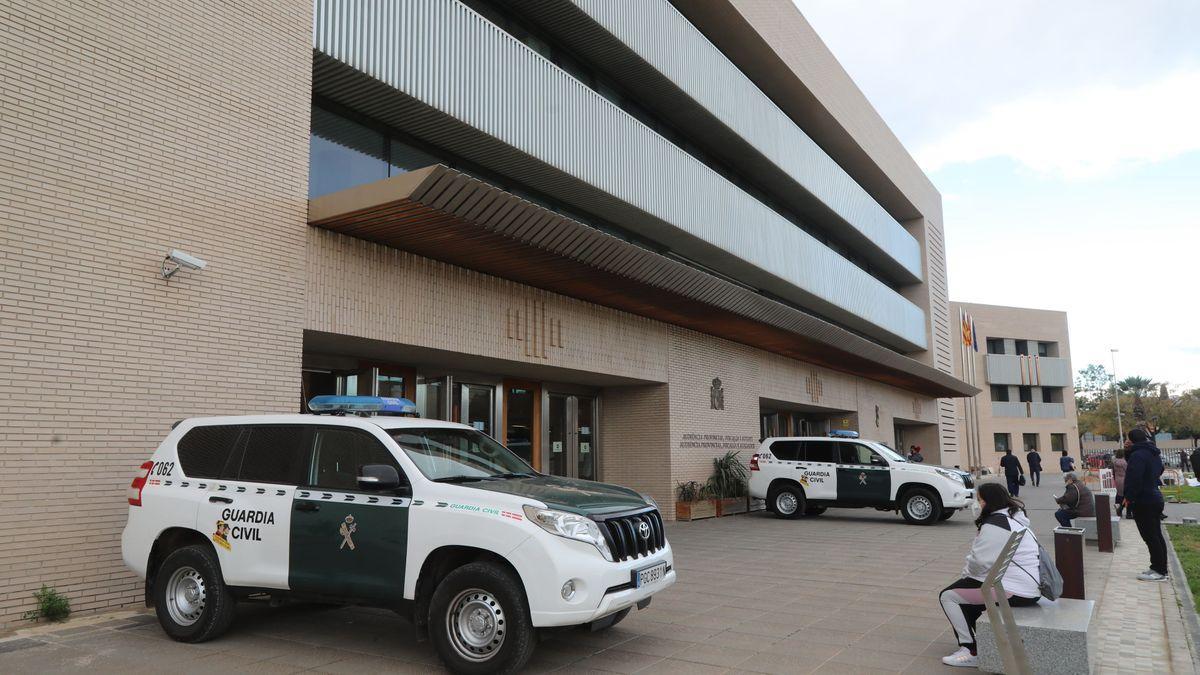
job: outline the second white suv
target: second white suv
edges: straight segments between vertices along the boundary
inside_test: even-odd
[[[909,523],[927,525],[948,519],[959,509],[969,507],[975,495],[969,473],[956,469],[910,462],[881,443],[853,438],[787,437],[765,439],[751,459],[750,493],[752,497],[764,499],[769,510],[782,518],[795,518],[805,515],[819,515],[829,507],[872,508],[899,511]]]

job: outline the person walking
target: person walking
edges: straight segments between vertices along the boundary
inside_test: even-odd
[[[1054,499],[1061,506],[1055,513],[1055,517],[1061,526],[1070,528],[1072,519],[1083,517],[1095,517],[1094,497],[1089,488],[1079,480],[1077,475],[1072,472],[1066,472],[1063,476],[1066,487],[1062,495]]]
[[[1062,452],[1060,459],[1060,470],[1064,473],[1075,471],[1074,459],[1068,455],[1068,451],[1064,449]]]
[[[1124,493],[1123,489],[1127,470],[1127,461],[1125,458],[1126,451],[1122,448],[1115,451],[1112,468],[1113,472],[1113,482],[1116,493],[1116,515],[1122,518],[1124,509]]]
[[[1024,474],[1024,470],[1018,458],[1012,454],[1011,449],[1006,449],[1004,457],[1001,458],[1000,465],[1004,473],[1009,493],[1013,496],[1019,496],[1020,483],[1021,478]]]
[[[1124,486],[1124,503],[1127,508],[1132,507],[1134,519],[1140,534],[1148,549],[1150,557],[1150,568],[1136,577],[1142,581],[1164,581],[1167,577],[1167,552],[1161,522],[1165,502],[1159,488],[1164,468],[1159,450],[1142,428],[1134,428],[1127,433],[1132,444],[1126,457],[1127,463]]]
[[[1040,455],[1035,448],[1030,448],[1026,456],[1031,485],[1036,487],[1040,485],[1040,476],[1042,472],[1041,459]]]
[[[1190,454],[1190,460],[1193,474],[1196,478],[1200,478],[1200,447],[1198,447]]]
[[[958,667],[978,667],[975,633],[976,622],[985,610],[981,587],[1012,533],[1027,530],[1030,524],[1021,501],[1013,497],[997,482],[980,483],[977,492],[980,514],[975,522],[977,532],[960,578],[939,593],[939,601],[956,635],[960,649],[942,659],[946,665]],[[1036,605],[1040,596],[1040,565],[1037,541],[1030,532],[1022,538],[1000,583],[1011,607],[1028,607]]]

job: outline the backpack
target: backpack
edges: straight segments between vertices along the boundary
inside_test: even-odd
[[[1039,569],[1039,590],[1042,596],[1048,600],[1053,601],[1057,600],[1062,595],[1064,583],[1061,575],[1049,553],[1032,533],[1031,529],[1026,528],[1025,532],[1033,538],[1038,547]],[[1015,565],[1033,579],[1032,575],[1020,565]]]

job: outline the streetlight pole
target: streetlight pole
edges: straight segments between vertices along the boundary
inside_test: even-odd
[[[1113,372],[1113,378],[1111,383],[1116,405],[1118,429],[1119,435],[1118,442],[1123,442],[1124,436],[1123,429],[1122,416],[1120,407],[1119,392],[1116,385],[1117,377],[1115,363],[1115,354],[1119,351],[1116,349],[1110,349],[1110,355],[1112,360]]]

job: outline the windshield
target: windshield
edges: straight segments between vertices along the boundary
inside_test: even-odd
[[[442,482],[483,480],[530,475],[537,475],[527,463],[492,438],[474,430],[453,428],[402,428],[388,432],[422,473],[429,479]]]
[[[896,462],[902,462],[906,463],[909,461],[884,443],[875,442],[872,443],[873,447],[891,461]]]

